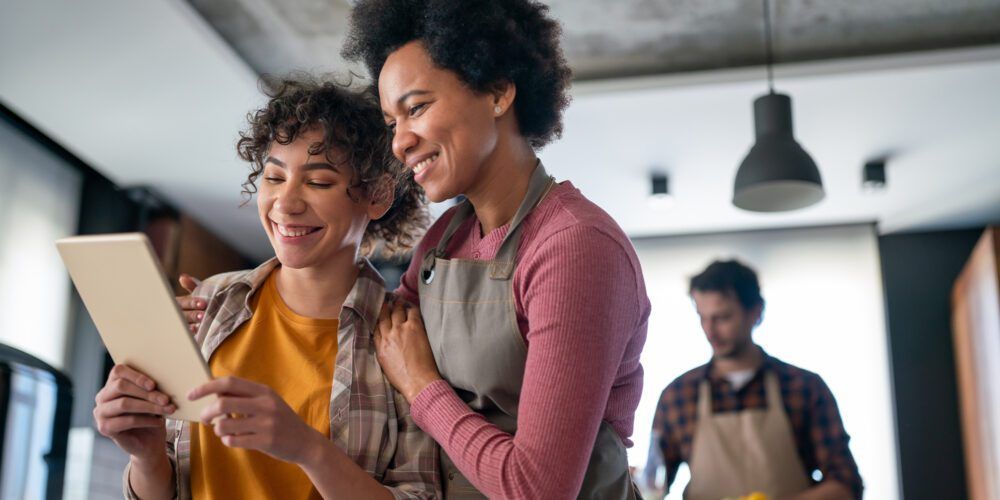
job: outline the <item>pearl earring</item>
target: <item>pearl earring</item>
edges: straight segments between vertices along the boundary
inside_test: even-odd
[[[502,109],[501,108],[498,104],[494,107],[494,111],[497,115],[501,114]]]

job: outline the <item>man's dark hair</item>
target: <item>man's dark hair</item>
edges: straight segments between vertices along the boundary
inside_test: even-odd
[[[548,15],[548,7],[539,2],[530,0],[360,0],[351,15],[348,36],[342,54],[348,60],[363,62],[369,71],[376,91],[379,75],[388,55],[410,41],[420,41],[436,65],[453,72],[471,89],[478,92],[492,92],[499,84],[510,82],[517,88],[514,108],[520,131],[534,148],[538,149],[560,136],[562,131],[562,114],[569,102],[568,90],[572,73],[559,45],[560,25]]]
[[[718,260],[713,262],[702,272],[691,278],[690,283],[689,293],[697,292],[718,292],[724,294],[731,294],[737,298],[744,309],[748,310],[757,306],[764,307],[764,300],[760,292],[760,288],[756,272],[751,268],[736,260]]]

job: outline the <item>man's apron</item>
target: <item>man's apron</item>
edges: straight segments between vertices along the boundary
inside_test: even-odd
[[[439,372],[471,408],[504,431],[512,435],[516,433],[519,400],[525,367],[527,348],[517,323],[512,278],[517,264],[516,256],[522,233],[521,223],[555,184],[539,162],[533,174],[526,194],[494,259],[490,261],[445,258],[444,252],[456,231],[475,212],[467,199],[460,205],[437,246],[423,257],[419,279],[420,309]],[[611,426],[602,421],[579,496],[583,499],[622,500],[639,498],[629,474],[625,447]],[[442,452],[443,489],[447,500],[485,498],[462,474],[446,454]]]
[[[765,387],[767,408],[713,415],[711,390],[708,380],[703,380],[699,386],[698,419],[689,464],[691,480],[684,492],[684,500],[717,500],[727,497],[746,495],[752,492],[763,492],[771,499],[804,491],[811,485],[798,454],[790,422],[785,412],[777,376],[771,372],[765,372]]]

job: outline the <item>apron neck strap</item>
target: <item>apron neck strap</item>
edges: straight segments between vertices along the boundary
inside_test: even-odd
[[[554,184],[554,179],[547,174],[542,164],[539,160],[529,182],[528,189],[518,209],[510,223],[508,230],[493,261],[490,265],[490,279],[509,280],[515,267],[515,259],[521,236],[520,225],[524,219],[544,197]],[[435,258],[444,258],[446,250],[452,238],[459,228],[468,218],[474,214],[474,208],[467,198],[458,207],[436,247],[424,255],[422,265],[422,277],[427,283],[432,279]]]
[[[508,230],[490,267],[490,279],[507,280],[512,276],[516,261],[516,253],[518,249],[522,233],[520,225],[527,216],[541,201],[555,183],[554,179],[548,174],[539,160],[529,182],[528,189],[518,209],[510,223]]]
[[[426,252],[421,263],[420,272],[420,278],[425,284],[430,284],[434,277],[435,264],[436,259],[444,257],[446,248],[455,232],[474,210],[471,204],[466,198],[458,207],[455,214],[450,221],[436,247],[431,249]]]
[[[699,383],[697,410],[698,422],[703,421],[712,416],[712,398],[711,387],[709,379],[707,377]]]
[[[768,370],[764,372],[765,395],[769,411],[783,410],[783,401],[781,393],[780,386],[777,376],[773,371]],[[700,382],[698,395],[697,412],[699,419],[710,417],[712,414],[712,397],[710,379],[706,378]]]
[[[443,258],[448,245],[457,230],[468,218],[475,211],[468,199],[464,199],[459,205],[454,215],[434,250],[434,254],[438,257]]]
[[[765,395],[767,402],[769,411],[783,411],[783,400],[777,375],[772,370],[767,370],[764,375],[765,391]]]

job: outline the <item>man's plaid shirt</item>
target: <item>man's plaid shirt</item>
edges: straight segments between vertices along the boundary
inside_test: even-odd
[[[844,428],[834,396],[820,376],[770,356],[762,350],[764,361],[751,380],[739,390],[735,390],[726,379],[714,373],[711,362],[693,369],[671,382],[661,394],[654,417],[652,446],[657,444],[667,471],[667,487],[672,483],[680,463],[690,460],[693,440],[697,427],[697,404],[700,382],[707,379],[710,384],[713,402],[712,409],[716,413],[766,408],[767,404],[764,387],[764,371],[772,371],[777,375],[786,412],[790,421],[799,456],[805,468],[804,474],[812,478],[812,471],[819,470],[825,479],[834,479],[851,489],[856,499],[861,497],[863,486],[854,458],[848,446],[849,437]]]
[[[414,424],[407,401],[391,387],[377,362],[372,336],[385,295],[384,281],[368,261],[360,263],[360,273],[344,303],[341,315],[330,405],[330,439],[367,473],[386,486],[395,497],[401,499],[427,499],[440,497],[439,448],[433,440]],[[206,299],[208,308],[195,338],[206,361],[223,342],[252,316],[250,302],[253,295],[279,263],[273,258],[255,269],[221,274],[205,280],[191,295]],[[175,472],[177,499],[190,499],[190,423],[168,419],[166,448]],[[125,498],[136,499],[128,483],[129,468],[125,468],[124,485]]]

